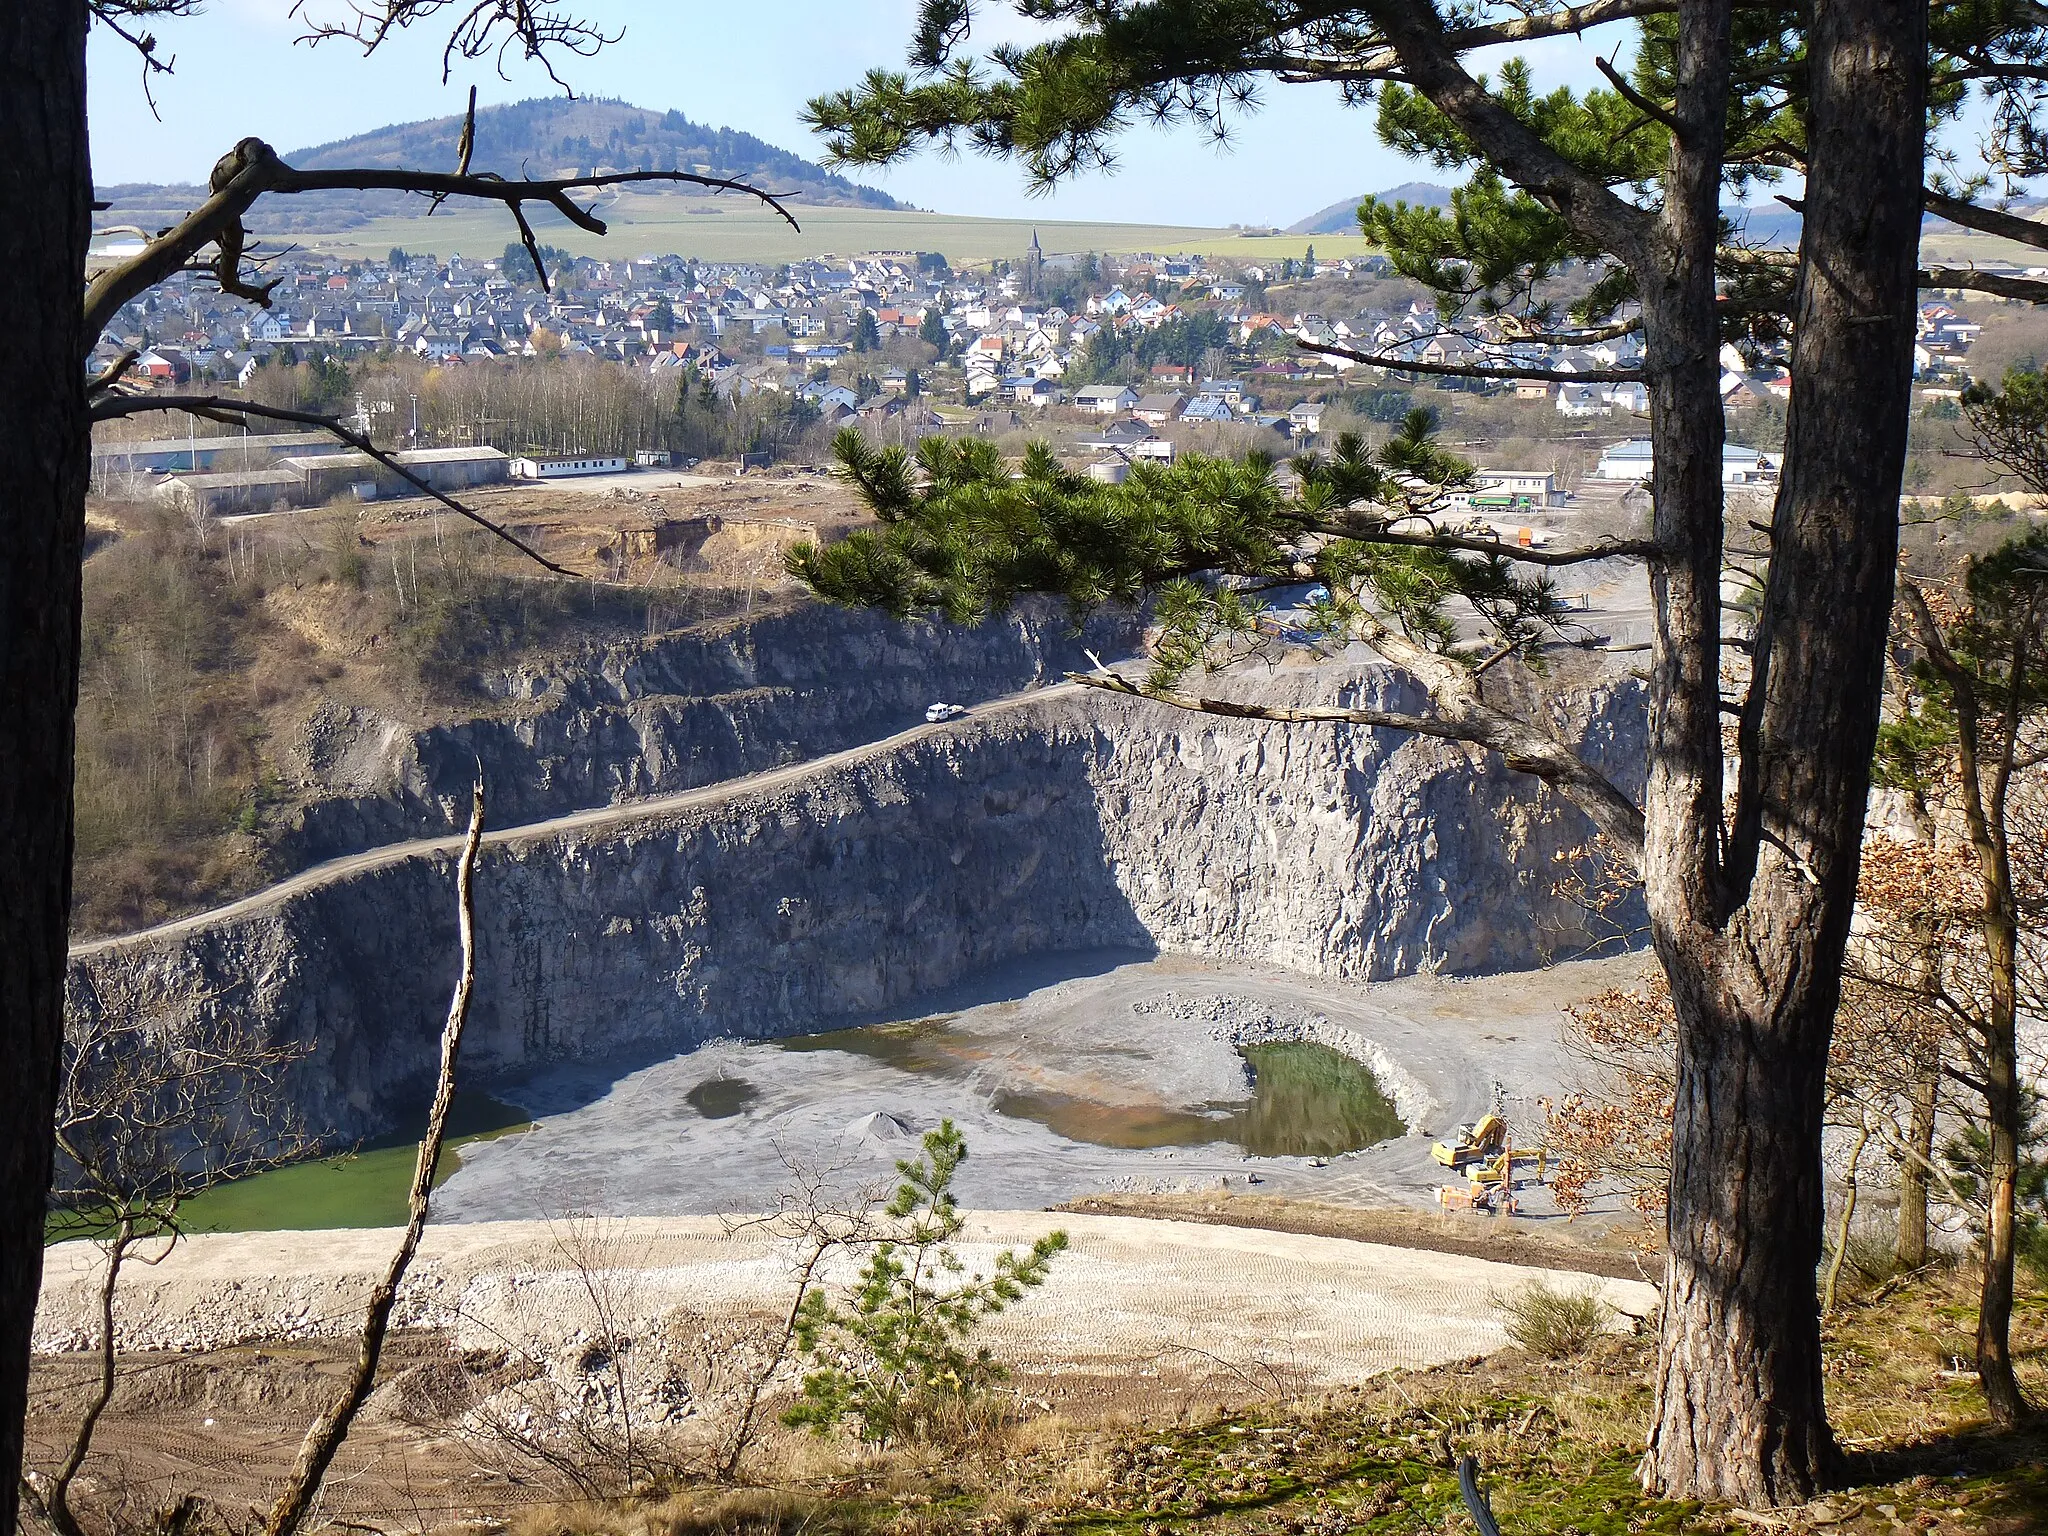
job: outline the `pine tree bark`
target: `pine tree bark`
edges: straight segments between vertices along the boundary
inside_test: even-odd
[[[0,8],[0,266],[9,290],[6,338],[0,351],[0,661],[0,959],[0,1359],[0,1536],[15,1531],[32,1323],[39,1289],[62,1027],[72,844],[73,715],[77,691],[83,513],[89,457],[80,330],[80,281],[89,237],[91,192],[86,115],[85,48],[87,13],[82,0],[12,0]]]
[[[1926,8],[1914,0],[1815,0],[1809,37],[1812,114],[1784,476],[1774,512],[1767,600],[1754,640],[1753,675],[1740,723],[1741,773],[1733,827],[1721,826],[1718,694],[1686,660],[1718,633],[1719,611],[1703,563],[1691,566],[1687,604],[1666,600],[1665,690],[1687,702],[1658,714],[1645,877],[1657,946],[1680,1019],[1666,1281],[1655,1419],[1643,1474],[1652,1490],[1759,1506],[1804,1499],[1825,1484],[1837,1460],[1823,1405],[1816,1282],[1824,1210],[1820,1147],[1827,1056],[1856,884],[1896,560],[1898,495],[1906,450],[1924,145]],[[1672,530],[1676,558],[1703,561],[1706,527]]]

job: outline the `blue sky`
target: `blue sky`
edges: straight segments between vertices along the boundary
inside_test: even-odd
[[[161,123],[146,108],[133,55],[105,32],[95,32],[91,55],[95,174],[101,182],[197,180],[236,139],[254,133],[286,151],[394,123],[459,112],[473,81],[485,102],[523,99],[554,89],[540,71],[514,64],[503,81],[489,62],[465,63],[442,85],[439,34],[431,19],[369,60],[342,43],[306,48],[286,0],[211,0],[205,14],[159,27],[162,50],[176,57],[176,74],[155,84]],[[898,169],[861,177],[917,205],[948,213],[1223,225],[1235,222],[1288,224],[1340,199],[1431,175],[1378,145],[1367,113],[1344,108],[1332,88],[1272,85],[1261,111],[1241,121],[1233,148],[1220,152],[1196,130],[1135,129],[1124,142],[1119,173],[1085,178],[1047,198],[1027,198],[1015,167],[967,155],[951,162],[930,154]],[[562,72],[579,93],[604,95],[746,131],[809,157],[817,150],[798,118],[808,96],[850,84],[870,67],[900,65],[916,0],[757,0],[753,5],[691,0],[585,0],[584,12],[626,35],[594,59],[566,61]],[[1563,39],[1530,54],[1544,83],[1591,84],[1593,43]],[[990,6],[986,36],[1023,36],[1022,25]],[[307,0],[316,13],[337,14],[345,0]]]

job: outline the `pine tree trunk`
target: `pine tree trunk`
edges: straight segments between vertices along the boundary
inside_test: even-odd
[[[1682,675],[1684,657],[1720,633],[1704,565],[1692,569],[1692,610],[1667,604],[1659,650],[1666,695],[1691,684],[1683,706],[1660,708],[1647,814],[1646,894],[1679,1019],[1667,1276],[1654,1423],[1642,1474],[1655,1492],[1756,1506],[1805,1500],[1827,1481],[1836,1459],[1823,1405],[1816,1284],[1824,1209],[1820,1152],[1826,1064],[1855,889],[1893,586],[1898,499],[1907,438],[1924,144],[1926,6],[1916,0],[1815,0],[1809,41],[1812,117],[1784,475],[1774,514],[1766,604],[1753,640],[1753,676],[1739,726],[1741,773],[1734,826],[1721,827],[1719,688]],[[1687,560],[1703,551],[1704,527],[1668,546]]]
[[[1774,998],[1775,1028],[1713,978],[1681,963],[1666,968],[1688,984],[1673,991],[1680,1024],[1668,1239],[1670,1244],[1657,1381],[1657,1413],[1645,1471],[1656,1489],[1759,1507],[1808,1498],[1827,1480],[1835,1458],[1823,1400],[1816,1279],[1824,1216],[1819,1134],[1833,997]]]
[[[86,9],[83,0],[11,0],[0,8],[0,268],[8,287],[6,335],[0,346],[0,657],[0,976],[0,1342],[0,1536],[14,1531],[31,1333],[41,1274],[45,1202],[50,1180],[70,896],[73,717],[77,688],[82,540],[89,437],[84,408],[80,283],[91,222],[85,78]]]

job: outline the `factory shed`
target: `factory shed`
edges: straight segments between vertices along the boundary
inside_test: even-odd
[[[360,452],[281,460],[279,465],[300,475],[304,480],[303,501],[310,505],[320,505],[344,496],[367,500],[419,494],[418,488],[396,471]],[[401,451],[391,457],[433,488],[446,494],[507,480],[510,461],[504,453],[486,446]]]
[[[303,479],[291,469],[273,468],[257,470],[177,476],[163,481],[154,490],[155,498],[192,515],[215,517],[274,510],[279,504],[296,505],[301,499]]]

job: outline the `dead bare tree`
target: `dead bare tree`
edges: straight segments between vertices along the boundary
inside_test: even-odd
[[[160,1264],[184,1232],[184,1205],[203,1190],[297,1160],[314,1146],[284,1087],[287,1069],[306,1054],[303,1046],[266,1040],[235,1020],[205,1019],[198,1023],[107,1013],[91,1018],[67,1044],[55,1136],[59,1157],[51,1224],[53,1235],[91,1238],[102,1247],[105,1267],[96,1298],[97,1382],[60,1464],[45,1480],[23,1475],[22,1498],[59,1536],[85,1536],[71,1494],[91,1452],[95,1431],[115,1393],[118,1346],[114,1304],[126,1263]]]
[[[87,113],[87,35],[96,24],[132,46],[146,86],[173,63],[151,27],[196,12],[198,0],[32,0],[0,7],[0,141],[10,146],[0,183],[11,216],[0,227],[0,266],[10,274],[11,340],[0,352],[0,394],[12,416],[0,454],[9,556],[0,566],[0,691],[11,703],[0,737],[0,839],[11,856],[0,886],[0,1010],[8,1052],[0,1079],[0,1439],[0,1487],[13,1484],[21,1463],[32,1328],[42,1269],[40,1237],[55,1156],[50,1130],[59,1091],[75,820],[72,803],[81,636],[83,525],[91,425],[136,409],[123,395],[130,354],[88,377],[88,363],[108,322],[129,302],[178,271],[208,273],[225,292],[266,307],[272,289],[243,218],[260,199],[333,189],[402,191],[433,199],[478,199],[505,207],[530,253],[539,256],[527,209],[548,206],[590,235],[607,231],[586,195],[629,184],[683,183],[755,197],[795,224],[773,194],[713,176],[661,170],[542,180],[513,179],[473,165],[473,119],[452,152],[453,172],[295,169],[257,138],[244,139],[217,163],[201,205],[168,229],[146,232],[136,255],[103,264],[93,254],[95,204]],[[444,17],[451,25],[445,59],[485,59],[589,53],[609,35],[533,0],[368,0],[348,9],[348,25],[308,22],[310,33],[374,50],[402,28]],[[0,1497],[0,1536],[13,1536],[16,1501]],[[341,436],[339,421],[306,422]]]
[[[632,1251],[629,1235],[584,1218],[549,1223],[569,1294],[546,1306],[547,1321],[531,1332],[486,1315],[464,1312],[464,1326],[488,1333],[517,1365],[519,1378],[471,1409],[467,1421],[514,1476],[552,1481],[577,1498],[600,1500],[632,1495],[688,1477],[737,1482],[763,1427],[766,1404],[789,1370],[802,1310],[834,1255],[871,1245],[888,1234],[876,1216],[886,1191],[876,1184],[852,1186],[845,1177],[854,1161],[820,1164],[780,1149],[787,1176],[765,1214],[728,1218],[727,1236],[770,1239],[787,1266],[792,1290],[772,1322],[756,1316],[715,1316],[685,1308],[656,1315],[635,1289],[646,1255]],[[557,1333],[565,1306],[586,1322],[564,1343]]]
[[[359,1410],[371,1392],[398,1291],[414,1257],[429,1216],[432,1192],[454,1099],[457,1065],[474,985],[476,956],[473,881],[484,821],[485,791],[481,776],[475,784],[471,819],[457,869],[456,883],[461,954],[460,969],[442,1034],[437,1083],[424,1137],[420,1143],[409,1198],[409,1219],[399,1244],[367,1305],[355,1365],[335,1402],[310,1425],[285,1485],[264,1522],[264,1536],[292,1536],[300,1527]]]
[[[872,1243],[881,1235],[876,1217],[887,1191],[877,1184],[845,1192],[838,1179],[847,1165],[823,1166],[804,1160],[783,1148],[778,1150],[788,1175],[777,1196],[777,1208],[766,1215],[733,1222],[727,1230],[735,1233],[751,1229],[767,1232],[785,1246],[795,1283],[789,1305],[765,1366],[753,1373],[716,1458],[714,1473],[722,1482],[735,1480],[757,1434],[763,1402],[776,1374],[791,1355],[805,1305],[831,1256]]]

